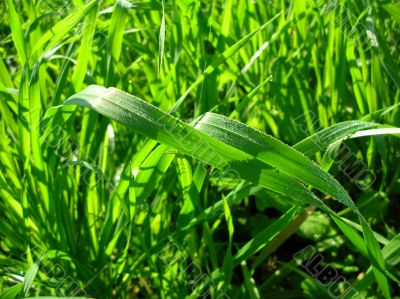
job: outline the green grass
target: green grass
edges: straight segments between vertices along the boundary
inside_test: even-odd
[[[400,293],[400,206],[400,108],[400,5],[395,1],[258,1],[201,1],[185,0],[163,1],[87,1],[5,0],[0,6],[0,298],[74,297],[79,298],[336,298],[393,298]],[[317,253],[324,259],[318,266],[315,258]]]

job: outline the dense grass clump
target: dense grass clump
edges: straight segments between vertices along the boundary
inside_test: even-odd
[[[4,0],[0,5],[0,298],[74,297],[81,298],[389,298],[400,295],[400,140],[400,4],[396,1],[347,0],[343,1],[296,0],[292,1],[175,0],[169,1],[85,0]]]

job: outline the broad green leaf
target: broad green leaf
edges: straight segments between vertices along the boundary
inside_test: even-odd
[[[88,107],[100,113],[119,121],[145,135],[211,165],[224,170],[231,169],[243,178],[272,190],[294,197],[300,198],[305,202],[321,207],[325,211],[329,210],[323,203],[298,185],[298,189],[303,191],[297,194],[291,194],[293,185],[285,184],[285,192],[277,182],[287,181],[289,177],[272,170],[265,169],[264,163],[270,165],[295,178],[302,180],[326,193],[331,195],[355,213],[359,218],[362,225],[365,240],[377,280],[381,287],[383,293],[388,297],[389,292],[386,278],[383,273],[384,269],[384,264],[378,244],[370,228],[345,190],[335,179],[306,157],[296,150],[265,134],[240,123],[218,115],[208,113],[195,121],[195,129],[168,114],[137,98],[113,88],[105,88],[98,86],[89,86],[87,89],[69,98],[64,104],[76,104]]]
[[[236,149],[194,129],[176,118],[137,98],[113,88],[108,89],[98,86],[90,86],[83,91],[69,98],[64,104],[68,105],[75,104],[89,107],[134,129],[138,132],[167,145],[181,152],[224,171],[226,175],[237,176],[263,186],[268,189],[287,195],[310,204],[321,205],[311,192],[300,183],[286,175],[261,165],[252,155]]]
[[[332,196],[346,206],[351,208],[355,212],[357,212],[355,205],[343,187],[330,175],[324,171],[315,163],[291,147],[270,136],[231,119],[211,113],[207,113],[196,120],[195,128],[204,133],[245,152],[249,153],[257,159],[289,175],[307,183],[323,192]]]

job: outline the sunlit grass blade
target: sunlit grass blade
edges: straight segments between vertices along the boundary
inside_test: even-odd
[[[265,169],[264,165],[259,165],[252,155],[231,147],[215,139],[196,130],[170,115],[165,113],[153,106],[137,98],[113,88],[106,89],[99,86],[90,86],[80,93],[69,98],[64,104],[69,105],[80,105],[89,107],[128,126],[133,128],[138,132],[156,140],[204,162],[229,173],[234,176],[239,174],[243,178],[273,190],[307,202],[318,204],[313,195],[299,183],[287,176],[270,169]]]
[[[37,43],[33,46],[32,51],[32,55],[39,49],[47,43],[46,51],[51,49],[58,43],[59,43],[66,34],[71,31],[74,26],[88,13],[93,9],[97,2],[97,1],[93,0],[77,11],[70,15],[66,18],[55,25],[48,32],[43,35]]]
[[[209,65],[193,84],[191,84],[189,88],[185,91],[175,103],[169,112],[174,113],[178,109],[190,92],[202,82],[204,78],[212,73],[222,64],[238,51],[255,35],[262,30],[269,24],[279,17],[281,13],[279,13],[264,24],[259,27],[252,32],[245,36],[229,48],[222,53],[218,58]]]

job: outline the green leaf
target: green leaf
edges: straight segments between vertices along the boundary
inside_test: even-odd
[[[37,274],[39,267],[40,266],[36,263],[35,264],[34,262],[25,275],[23,285],[23,292],[26,296]]]
[[[232,240],[234,232],[234,227],[232,217],[229,206],[224,196],[223,197],[223,201],[225,220],[227,224],[229,241],[228,242],[228,247],[226,251],[221,269],[221,282],[219,286],[222,291],[225,292],[231,282],[233,271],[233,267],[234,267],[233,263],[232,252]]]
[[[114,80],[116,69],[120,56],[122,47],[124,31],[126,21],[128,16],[128,12],[131,7],[131,3],[126,0],[117,0],[114,5],[111,20],[110,25],[108,29],[107,62],[107,71],[105,85],[109,86],[114,84]]]
[[[346,206],[357,212],[356,207],[344,188],[330,175],[324,171],[315,163],[296,150],[274,138],[273,137],[249,127],[243,124],[225,117],[211,113],[207,113],[196,120],[195,128],[202,132],[211,136],[233,147],[250,154],[259,160],[299,180],[303,181],[325,193],[332,196]]]
[[[0,295],[0,299],[13,299],[17,297],[20,293],[23,287],[23,285],[24,284],[20,283],[18,284],[17,284],[4,290]]]
[[[400,6],[397,2],[397,4],[388,3],[390,4],[387,4],[383,5],[383,8],[392,15],[392,16],[396,21],[399,25],[400,23]]]
[[[114,119],[134,129],[138,132],[213,166],[226,171],[230,171],[234,174],[266,188],[301,200],[305,203],[313,204],[325,211],[332,214],[329,208],[299,183],[294,180],[289,184],[290,176],[303,181],[327,194],[331,195],[355,213],[358,217],[362,225],[364,237],[376,278],[385,297],[390,297],[386,278],[384,274],[384,265],[379,246],[369,226],[343,187],[330,175],[301,153],[268,135],[237,122],[224,117],[209,113],[201,117],[194,122],[195,129],[176,118],[137,98],[114,88],[106,88],[98,86],[90,86],[83,91],[70,97],[64,104],[69,105],[74,104],[88,107],[106,116]],[[336,137],[344,132],[348,134],[348,127],[342,128],[339,134],[335,132],[323,133],[325,137],[331,135]],[[268,169],[267,165],[277,168],[280,172]],[[359,127],[366,127],[364,122],[354,124]]]
[[[316,133],[304,139],[296,144],[294,148],[301,152],[305,155],[309,157],[320,151],[325,151],[328,147],[328,146],[337,141],[349,137],[355,133],[366,129],[375,128],[381,126],[380,124],[373,123],[361,121],[346,121],[331,126]]]
[[[93,0],[86,5],[70,15],[55,25],[42,36],[38,41],[32,48],[31,55],[35,54],[43,45],[49,42],[46,48],[46,52],[53,48],[58,43],[59,43],[66,34],[71,31],[76,24],[94,8],[97,3],[97,0]]]
[[[25,41],[21,24],[19,18],[19,17],[16,11],[12,0],[7,0],[8,12],[10,20],[9,19],[12,35],[13,41],[18,53],[21,63],[22,67],[26,63],[27,59],[26,48]]]
[[[206,77],[212,73],[221,65],[225,62],[236,53],[255,35],[262,30],[280,16],[282,12],[280,12],[273,17],[264,24],[260,26],[242,38],[237,42],[226,50],[204,70],[204,73],[198,77],[198,78],[182,95],[175,103],[169,112],[174,113],[178,109],[190,92],[202,82]]]
[[[303,201],[308,204],[315,204],[321,206],[315,196],[300,183],[286,175],[272,169],[268,169],[250,154],[234,148],[224,143],[198,131],[176,118],[137,98],[113,88],[106,88],[98,86],[90,86],[83,91],[72,96],[66,101],[64,105],[82,105],[93,109],[100,113],[119,121],[148,137],[152,138],[181,152],[213,166],[226,172],[225,175],[231,175],[245,179],[269,189]]]
[[[237,253],[234,257],[234,264],[237,265],[246,260],[252,256],[260,250],[267,244],[281,231],[293,220],[298,210],[298,206],[294,206],[278,219],[264,229],[253,238],[240,248]]]
[[[160,74],[162,67],[163,58],[164,54],[165,34],[165,15],[164,4],[164,0],[162,0],[162,16],[160,28],[159,38],[159,42],[158,63],[158,74]]]

